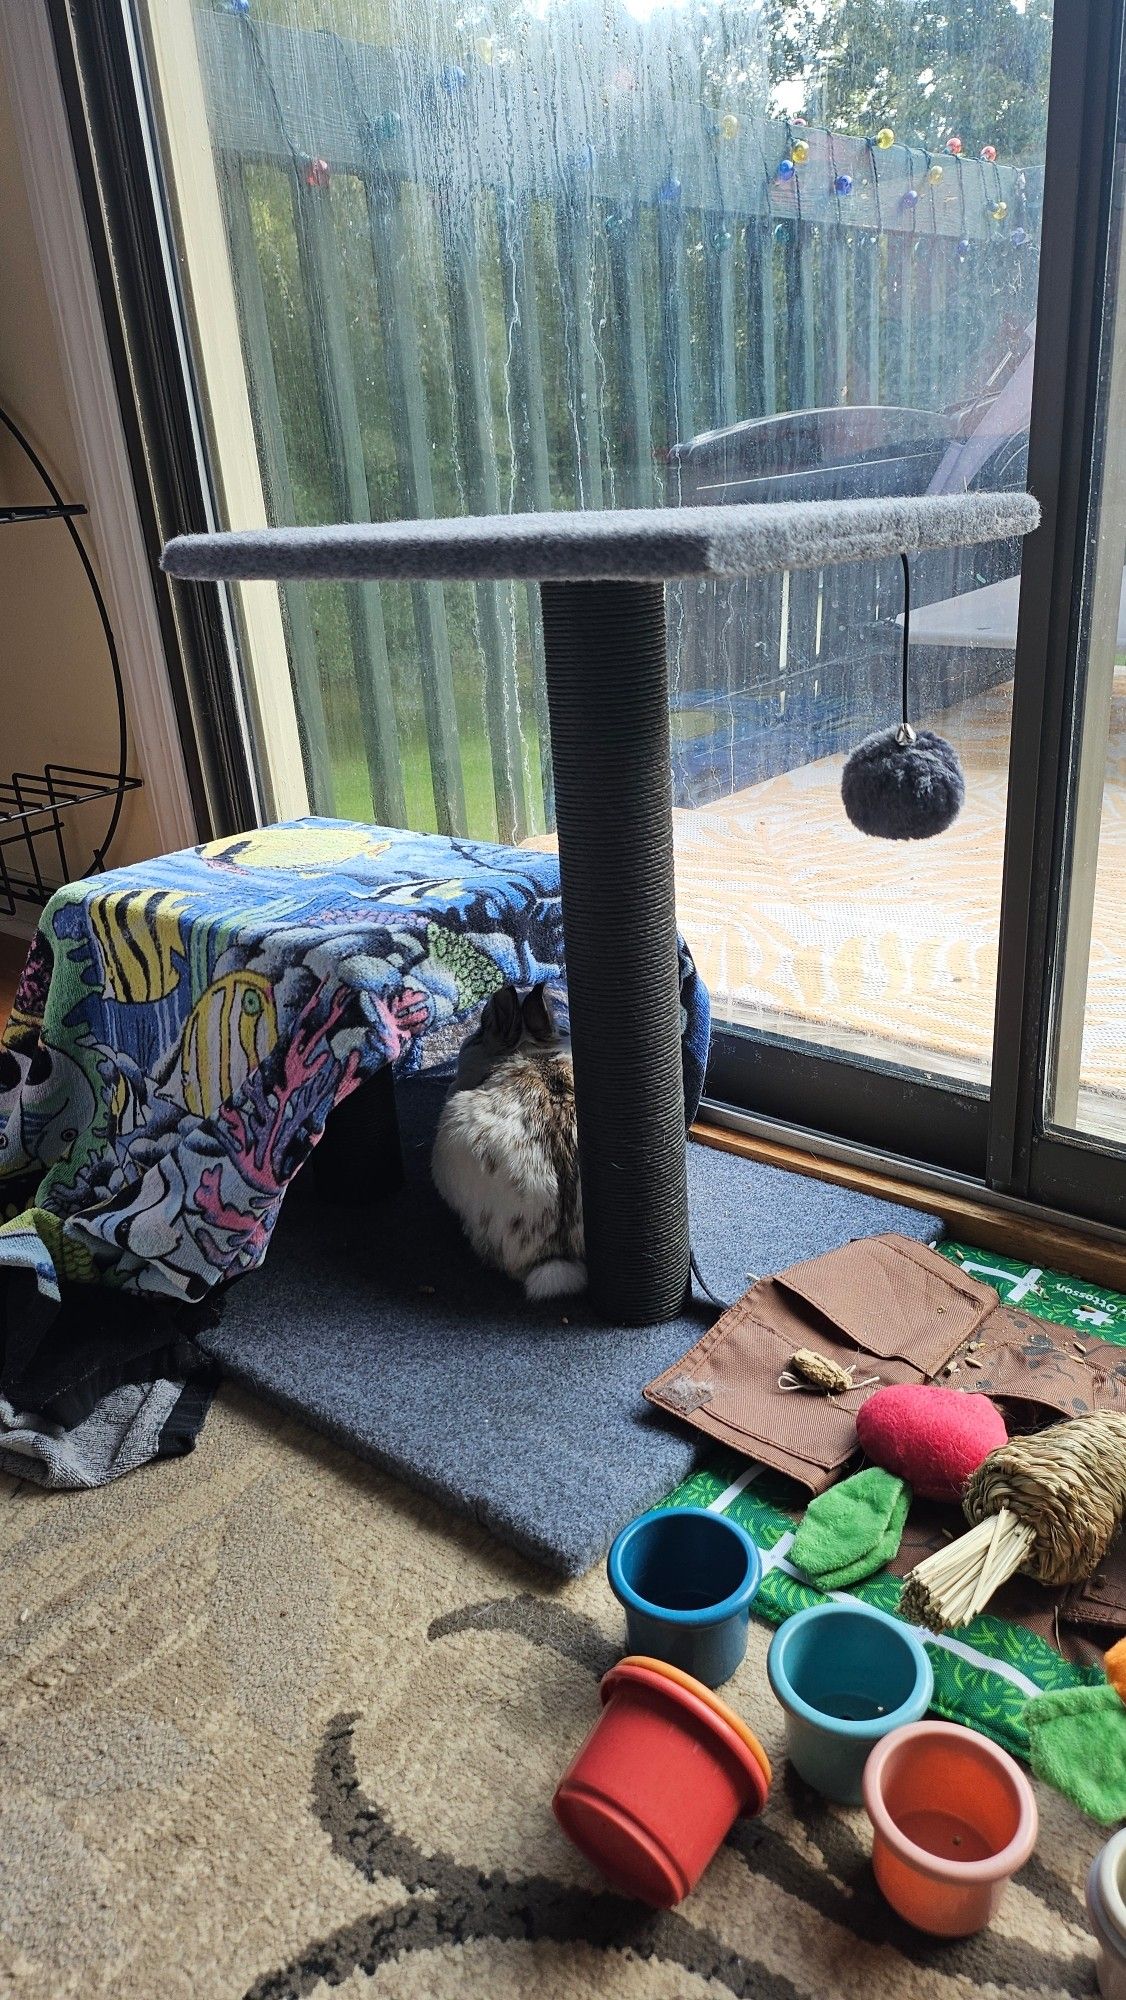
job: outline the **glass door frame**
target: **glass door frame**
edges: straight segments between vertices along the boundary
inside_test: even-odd
[[[1114,0],[1062,8],[1053,52],[1029,478],[1044,512],[1020,594],[987,1179],[991,1188],[1117,1227],[1126,1226],[1126,1154],[1107,1143],[1048,1129],[1044,1099],[1051,1066],[1053,984],[1061,945],[1069,842],[1068,807],[1085,706],[1082,676],[1089,612],[1083,585],[1090,526],[1097,513],[1100,372],[1115,305],[1111,280],[1123,186],[1124,107],[1122,79],[1126,10]]]
[[[922,1180],[948,1178],[980,1191],[1126,1229],[1126,1154],[1044,1130],[1042,1098],[1048,1046],[1050,978],[1065,860],[1064,812],[1078,710],[1074,692],[1080,639],[1082,560],[1093,493],[1096,378],[1100,350],[1126,7],[1121,0],[1058,0],[1053,32],[1029,474],[1045,518],[1027,548],[1020,595],[992,1082],[990,1090],[911,1067],[867,1062],[769,1034],[718,1029],[704,1106],[725,1122],[764,1126],[810,1150],[850,1150],[879,1164],[891,1156]],[[166,535],[214,525],[215,497],[203,444],[202,395],[192,371],[185,313],[152,135],[158,128],[140,65],[128,0],[47,0],[138,486],[155,560]],[[174,605],[163,585],[159,593],[183,720],[198,761],[201,831],[224,832],[257,820],[264,789],[242,707],[234,626],[218,590],[184,591]]]

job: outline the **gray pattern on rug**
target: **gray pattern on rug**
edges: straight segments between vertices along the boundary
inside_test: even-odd
[[[915,2000],[1056,2000],[1093,1991],[1093,1946],[1082,1915],[1082,1878],[1101,1831],[1042,1790],[1042,1842],[988,1934],[956,1944],[931,1943],[896,1921],[871,1880],[864,1816],[826,1806],[788,1772],[763,1668],[768,1632],[755,1626],[748,1659],[728,1692],[775,1759],[775,1788],[763,1818],[739,1824],[693,1896],[674,1913],[651,1913],[612,1894],[562,1836],[549,1811],[553,1784],[596,1713],[598,1678],[620,1649],[618,1613],[599,1574],[562,1584],[289,1420],[225,1389],[194,1456],[89,1495],[55,1495],[0,1481],[0,1994],[35,2000],[263,2000],[332,1993],[405,2000],[715,2000]]]

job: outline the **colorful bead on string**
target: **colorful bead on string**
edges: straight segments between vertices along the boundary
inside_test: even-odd
[[[723,115],[720,121],[719,129],[720,137],[726,141],[733,141],[739,133],[739,117],[729,111]]]
[[[846,173],[841,173],[835,176],[833,186],[837,196],[842,197],[850,195],[853,190],[853,178]]]
[[[893,129],[885,126],[876,133],[875,145],[881,150],[886,150],[894,146],[895,136]]]
[[[778,181],[785,183],[792,181],[795,177],[796,169],[792,158],[786,157],[779,161],[776,171],[776,177]]]
[[[946,142],[946,151],[954,157],[960,156],[963,150],[963,143],[961,138],[956,135],[952,135]]]
[[[980,156],[982,161],[988,164],[994,164],[997,159],[997,150],[995,146],[988,144],[981,147]]]
[[[331,169],[327,160],[322,157],[318,157],[308,162],[305,172],[305,181],[310,188],[319,189],[324,189],[328,187],[331,179]]]
[[[804,139],[796,139],[791,146],[791,158],[796,167],[802,165],[809,161],[809,144]]]

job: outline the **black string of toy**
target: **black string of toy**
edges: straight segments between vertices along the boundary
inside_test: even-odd
[[[858,831],[873,837],[902,840],[930,838],[946,830],[957,816],[965,799],[965,781],[958,754],[950,743],[930,730],[916,730],[909,719],[909,672],[911,597],[909,558],[904,552],[900,558],[903,575],[903,603],[899,722],[895,727],[870,734],[848,757],[842,774],[841,791],[846,814]]]

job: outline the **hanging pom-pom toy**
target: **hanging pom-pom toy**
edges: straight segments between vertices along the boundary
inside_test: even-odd
[[[1052,1426],[1044,1432],[1016,1438],[989,1455],[964,1489],[963,1512],[974,1525],[968,1533],[918,1564],[906,1579],[899,1607],[903,1615],[935,1632],[963,1625],[979,1614],[999,1587],[1018,1570],[1052,1586],[1083,1582],[1097,1570],[1126,1513],[1126,1413],[1102,1409]]]
[[[910,575],[907,557],[903,554],[904,598],[901,687],[901,720],[896,727],[867,736],[848,758],[842,774],[841,791],[846,815],[857,830],[871,837],[902,840],[930,838],[946,830],[957,816],[964,801],[965,787],[960,761],[952,745],[931,731],[915,731],[908,719],[908,676],[910,633]]]
[[[932,838],[946,830],[958,814],[964,801],[964,779],[957,753],[946,740],[929,731],[916,732],[908,723],[895,729],[876,733],[865,739],[848,759],[842,778],[842,798],[848,818],[860,833],[879,838],[904,840]]]

